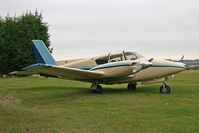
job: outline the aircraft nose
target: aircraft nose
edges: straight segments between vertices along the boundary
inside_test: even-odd
[[[175,62],[176,67],[178,67],[184,69],[185,69],[185,66],[186,64],[179,62]]]
[[[176,73],[180,72],[184,70],[185,70],[185,64],[180,62],[175,62],[172,64],[176,67],[175,72]]]

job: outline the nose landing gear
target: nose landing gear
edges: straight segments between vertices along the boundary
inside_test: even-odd
[[[171,92],[171,88],[167,85],[166,84],[164,81],[163,84],[160,88],[160,93],[165,94],[167,94]]]
[[[90,88],[92,89],[93,93],[98,93],[99,94],[103,93],[103,89],[101,85],[98,84],[98,82],[94,82],[91,86]]]

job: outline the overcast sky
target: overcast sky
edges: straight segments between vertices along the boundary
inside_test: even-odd
[[[148,57],[161,57],[178,59],[184,54],[186,58],[199,58],[199,0],[55,0],[0,0],[0,16],[5,17],[9,12],[9,16],[18,15],[27,10],[35,11],[35,9],[42,13],[45,22],[49,23],[49,31],[51,43],[54,49],[53,54],[56,60],[75,58],[89,57],[102,54],[107,54],[111,51],[126,50],[136,51]]]

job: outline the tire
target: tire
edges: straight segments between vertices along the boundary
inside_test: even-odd
[[[129,91],[130,90],[136,90],[136,85],[138,84],[134,83],[129,83],[127,87]]]
[[[167,94],[171,92],[171,90],[169,86],[167,85],[162,85],[160,88],[160,93],[165,94]]]

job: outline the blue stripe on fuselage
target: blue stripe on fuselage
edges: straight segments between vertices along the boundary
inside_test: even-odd
[[[132,62],[127,61],[124,61],[120,62],[108,63],[104,64],[95,66],[76,66],[72,68],[76,68],[86,70],[94,70],[108,68],[116,67],[125,66],[131,66],[132,64]]]
[[[96,66],[79,66],[77,67],[72,67],[75,68],[86,70],[89,70],[94,67]]]
[[[90,70],[94,70],[108,68],[118,67],[125,66],[132,66],[132,62],[116,62],[114,63],[110,63],[97,66],[90,69]]]
[[[181,68],[185,68],[183,66],[179,66],[170,64],[169,65],[165,64],[154,64],[150,67],[170,67]]]
[[[95,66],[84,66],[75,67],[73,68],[77,68],[85,70],[96,70],[108,68],[118,67],[125,66],[130,66],[133,64],[129,62],[120,62],[116,63],[112,64],[113,63],[109,64],[111,63]],[[169,64],[154,64],[150,67],[172,67],[179,68],[183,68],[185,67]]]

